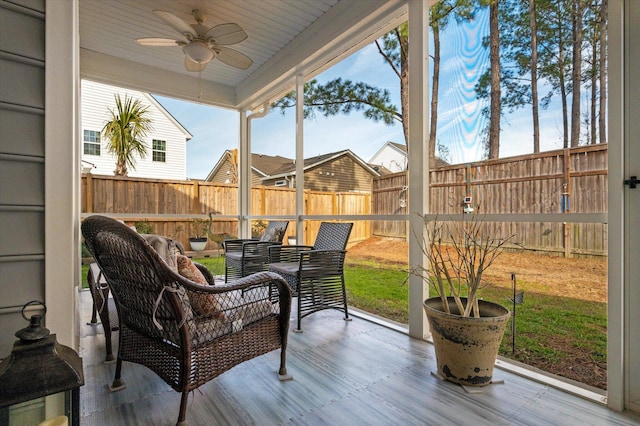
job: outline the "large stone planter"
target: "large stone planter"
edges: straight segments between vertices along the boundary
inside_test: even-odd
[[[462,317],[454,313],[448,314],[442,311],[442,302],[439,296],[424,301],[423,306],[429,322],[436,353],[438,372],[443,379],[466,386],[483,386],[491,383],[495,362],[506,325],[511,315],[509,310],[500,305],[485,301],[479,301],[480,318],[468,317]],[[455,308],[454,298],[449,298],[449,304],[453,312]]]

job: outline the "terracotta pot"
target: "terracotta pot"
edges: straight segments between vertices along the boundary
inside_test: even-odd
[[[436,353],[438,372],[443,379],[466,386],[483,386],[491,383],[495,362],[506,325],[511,316],[510,311],[502,306],[491,302],[479,301],[480,318],[459,316],[453,298],[448,298],[450,307],[454,313],[448,314],[442,311],[442,302],[439,296],[424,301],[423,306],[428,319]]]

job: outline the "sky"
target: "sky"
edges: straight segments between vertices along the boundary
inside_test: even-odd
[[[239,136],[239,116],[237,112],[153,95],[194,137],[187,144],[187,177],[192,178],[205,178],[225,150],[236,148]],[[350,149],[366,162],[388,141],[404,143],[404,138],[400,124],[389,126],[382,123],[375,123],[363,117],[361,112],[355,112],[348,115],[339,115],[327,118],[320,115],[313,119],[305,120],[304,131],[305,157],[309,157],[345,149]],[[384,64],[375,46],[370,45],[318,76],[318,81],[325,81],[339,77],[356,81],[363,81],[391,91],[393,102],[399,107],[399,81],[388,65]],[[290,158],[295,158],[295,112],[292,108],[283,115],[279,110],[272,110],[266,117],[252,120],[252,152],[270,155],[279,155]]]
[[[447,160],[452,163],[461,163],[482,160],[481,130],[488,124],[480,112],[489,100],[476,100],[474,88],[478,78],[489,65],[488,53],[480,41],[488,32],[488,14],[482,13],[472,22],[459,27],[453,19],[441,36],[442,44],[441,76],[438,106],[438,143],[447,147],[448,153]],[[225,150],[236,148],[239,140],[239,116],[237,112],[195,103],[186,102],[155,95],[158,101],[194,136],[187,144],[187,178],[205,179]],[[304,156],[308,157],[348,149],[367,162],[388,141],[405,143],[400,123],[389,125],[364,118],[361,111],[346,115],[342,114],[326,118],[321,115],[304,121]],[[398,77],[384,61],[374,44],[370,44],[317,77],[320,83],[339,77],[363,82],[389,90],[392,102],[400,109],[400,87]],[[278,155],[295,158],[295,112],[292,108],[283,115],[279,110],[271,111],[266,117],[252,120],[252,152],[269,155]],[[532,130],[530,109],[521,109],[502,117],[500,157],[532,153]],[[541,151],[562,148],[562,124],[557,104],[552,103],[549,108],[540,110]]]

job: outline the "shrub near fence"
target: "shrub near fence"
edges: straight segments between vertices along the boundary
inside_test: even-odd
[[[127,217],[125,221],[129,226],[142,221],[151,224],[155,233],[172,237],[187,247],[190,234],[190,220],[176,215],[207,215],[209,211],[219,215],[237,215],[238,191],[235,185],[219,184],[197,181],[176,181],[83,174],[81,190],[81,208],[83,213],[97,213],[137,215]],[[304,194],[305,213],[312,215],[371,214],[371,195],[367,193],[333,193],[307,190]],[[295,189],[270,187],[256,187],[251,190],[252,208],[252,215],[295,215]],[[211,229],[214,234],[237,235],[237,220],[215,217]],[[349,239],[351,243],[366,239],[371,235],[369,223],[365,221],[357,221]],[[320,221],[305,221],[305,241],[299,244],[313,244]],[[284,238],[295,234],[295,225],[291,223]],[[219,248],[215,242],[210,241],[205,249],[210,250]],[[147,215],[165,215],[152,218]]]
[[[607,212],[607,144],[602,144],[473,163],[441,167],[430,171],[430,213],[449,214],[462,213],[464,205],[463,198],[470,196],[475,209],[483,213],[558,213],[562,212],[595,213]],[[514,234],[517,242],[530,249],[558,252],[566,255],[575,254],[605,255],[607,251],[607,224],[594,223],[576,224],[548,223],[509,223],[495,223],[493,226],[502,228],[507,235]],[[401,207],[399,202],[407,182],[405,172],[375,179],[372,197],[375,214],[410,213],[406,192],[407,207]],[[377,235],[407,237],[404,221],[374,221],[372,232]]]

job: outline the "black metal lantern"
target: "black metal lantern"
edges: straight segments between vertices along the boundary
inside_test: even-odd
[[[25,421],[14,419],[22,411],[28,414],[21,414],[31,422],[37,418],[35,425],[45,419],[44,414],[30,413],[28,409],[20,408],[21,404],[55,394],[64,393],[64,413],[52,413],[46,410],[46,417],[59,414],[67,416],[73,425],[79,425],[79,389],[84,383],[82,360],[74,350],[57,342],[55,334],[50,334],[49,330],[42,326],[43,315],[35,314],[28,319],[25,315],[25,308],[35,304],[43,306],[46,314],[46,307],[43,302],[32,301],[22,307],[22,316],[31,323],[14,334],[21,339],[15,342],[10,356],[0,363],[0,424],[22,423]]]

